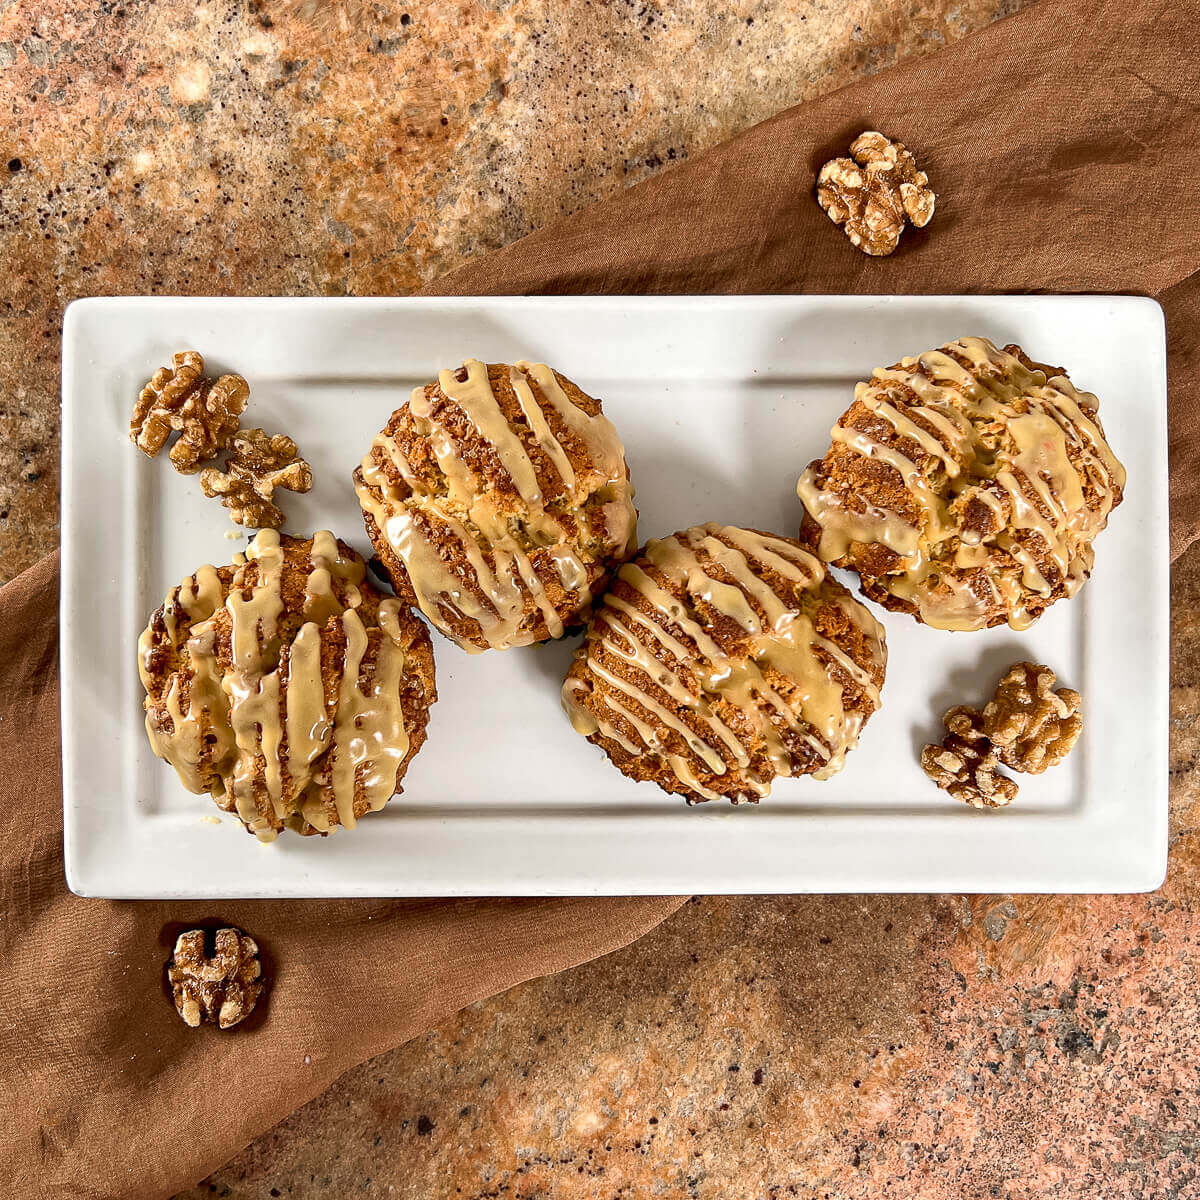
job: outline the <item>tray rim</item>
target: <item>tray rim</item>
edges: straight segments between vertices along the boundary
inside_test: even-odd
[[[1148,387],[1148,399],[1154,401],[1160,442],[1157,453],[1164,467],[1156,507],[1163,519],[1146,584],[1157,594],[1157,654],[1153,656],[1154,673],[1164,694],[1153,698],[1160,753],[1148,771],[1147,790],[1153,793],[1136,862],[1100,878],[1085,871],[1061,892],[1151,891],[1161,885],[1167,866],[1167,808],[1169,645],[1169,585],[1167,481],[1165,322],[1160,304],[1145,297],[1106,295],[940,295],[914,296],[757,294],[732,296],[678,295],[625,296],[339,297],[92,297],[75,301],[66,309],[63,334],[62,483],[62,573],[60,597],[60,705],[63,747],[64,857],[68,885],[76,894],[129,898],[203,898],[207,899],[378,896],[493,895],[495,888],[439,890],[328,889],[280,891],[276,888],[214,891],[184,885],[177,889],[94,886],[95,866],[79,841],[73,801],[81,766],[75,718],[72,655],[78,633],[74,602],[83,594],[80,564],[69,531],[85,527],[71,465],[78,452],[76,422],[79,400],[76,347],[82,323],[117,306],[129,308],[171,306],[350,306],[400,311],[413,307],[454,312],[492,304],[610,309],[686,307],[697,304],[730,308],[817,302],[845,308],[885,308],[980,301],[1001,306],[1046,300],[1080,306],[1120,304],[1149,322],[1154,331],[1152,387]],[[839,888],[840,893],[893,892],[933,893],[979,890],[971,871],[947,870],[932,887],[894,877],[883,886]],[[626,894],[626,890],[579,879],[570,888],[546,878],[504,893],[512,895],[583,895]],[[637,894],[722,891],[672,879],[638,883]],[[782,889],[770,875],[757,887],[738,887],[735,891],[806,893],[826,889],[800,886],[794,878]],[[646,816],[611,818],[632,832],[648,829]],[[478,828],[512,819],[505,815],[473,817]],[[1007,892],[1047,890],[1042,886],[1020,887],[1019,872]],[[1039,813],[1039,827],[1058,814]],[[431,816],[424,819],[440,823],[457,818]],[[986,891],[999,886],[989,878]]]

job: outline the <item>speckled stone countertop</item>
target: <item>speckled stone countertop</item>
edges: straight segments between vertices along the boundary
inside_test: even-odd
[[[1153,897],[803,897],[697,900],[634,947],[467,1009],[427,1036],[354,1070],[186,1196],[608,1197],[819,1198],[1113,1198],[1200,1195],[1200,990],[1196,962],[1200,860],[1196,761],[1200,748],[1200,549],[1174,571],[1172,865],[1166,886]],[[436,4],[322,0],[10,0],[0,3],[0,252],[0,579],[13,576],[56,544],[58,364],[62,309],[74,296],[109,293],[403,293],[457,264],[690,155],[794,102],[958,37],[1018,6],[1018,0],[558,0],[446,0]]]

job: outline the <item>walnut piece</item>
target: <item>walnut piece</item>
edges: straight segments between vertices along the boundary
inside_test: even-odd
[[[150,457],[157,456],[174,430],[181,434],[168,453],[171,462],[182,474],[194,473],[203,462],[210,460],[222,449],[237,430],[249,396],[248,384],[240,375],[227,374],[214,381],[205,376],[203,357],[195,351],[183,351],[173,355],[172,367],[161,367],[141,390],[131,418],[130,436],[135,445]]]
[[[201,488],[206,496],[219,497],[235,523],[258,528],[280,528],[285,514],[272,502],[275,489],[280,488],[302,493],[310,490],[313,483],[311,467],[299,454],[296,443],[285,434],[268,435],[261,429],[244,429],[230,439],[225,471],[207,467],[200,475]]]
[[[997,686],[994,697],[983,709],[983,729],[1004,764],[1014,770],[1037,774],[1062,761],[1074,746],[1082,729],[1081,695],[1072,689],[1053,689],[1057,677],[1047,666],[1021,661],[1012,666]]]
[[[865,131],[849,147],[852,158],[840,157],[825,163],[817,177],[817,199],[821,207],[836,224],[841,225],[852,243],[869,256],[890,255],[897,247],[907,219],[915,227],[924,227],[932,218],[936,198],[925,173],[918,170],[914,157],[901,143],[892,141],[876,131]]]
[[[943,718],[948,734],[940,745],[926,745],[920,758],[923,771],[942,789],[976,807],[999,807],[1010,803],[1018,792],[1017,784],[999,771],[1000,763],[1014,771],[1037,774],[1062,761],[1077,742],[1082,726],[1080,693],[1069,689],[1054,690],[1056,678],[1050,667],[1020,661],[1009,668],[982,712],[964,705],[950,709]]]
[[[187,1025],[196,1027],[206,1020],[226,1030],[244,1020],[254,1008],[263,987],[257,944],[249,936],[234,928],[216,930],[214,955],[206,956],[205,931],[198,929],[185,932],[178,937],[167,969],[176,1008]]]
[[[977,808],[1006,806],[1017,796],[1017,783],[1001,773],[995,748],[983,731],[983,716],[979,711],[966,706],[956,706],[945,713],[944,722],[948,732],[942,743],[926,745],[921,756],[921,766],[927,776],[953,797]]]

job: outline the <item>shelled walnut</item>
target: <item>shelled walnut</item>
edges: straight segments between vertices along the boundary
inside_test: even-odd
[[[216,1023],[220,1029],[227,1029],[243,1021],[254,1008],[264,986],[256,941],[237,929],[224,927],[215,933],[214,953],[210,958],[206,953],[204,930],[197,929],[185,932],[178,937],[168,968],[168,978],[177,1010],[186,1024],[195,1028],[203,1022]]]
[[[1081,695],[1072,689],[1053,689],[1057,677],[1048,667],[1028,662],[1020,662],[1011,667],[998,685],[993,698],[983,709],[983,728],[1004,764],[1014,770],[1038,774],[1061,761],[1074,746],[1082,729]]]
[[[1080,693],[1068,689],[1054,690],[1055,674],[1047,666],[1022,661],[1012,665],[999,682],[992,697],[982,711],[962,705],[950,709],[943,718],[948,734],[941,744],[926,744],[921,755],[921,768],[942,790],[976,807],[1001,807],[1013,801],[1019,786],[998,770],[1001,764],[1015,771],[1038,774],[1062,761],[1077,742],[1082,726]]]
[[[864,131],[850,146],[851,158],[839,157],[824,164],[817,177],[817,201],[833,222],[841,226],[853,244],[869,256],[890,255],[897,247],[907,219],[914,227],[923,227],[932,219],[936,198],[926,174],[918,169],[913,154],[902,145],[875,131]]]
[[[984,732],[982,714],[967,706],[956,706],[945,714],[944,721],[948,734],[940,745],[930,744],[924,748],[921,758],[922,769],[942,790],[973,807],[1002,807],[1012,802],[1018,792],[1018,784],[1000,772],[996,750]]]
[[[241,376],[228,373],[213,381],[204,374],[204,360],[198,352],[189,350],[174,354],[171,367],[161,367],[141,390],[131,418],[130,437],[134,444],[150,457],[156,457],[175,430],[180,435],[169,451],[169,459],[180,473],[191,474],[222,450],[237,430],[249,396],[248,384]]]
[[[309,491],[313,483],[311,467],[299,454],[296,443],[285,434],[268,435],[261,429],[245,429],[234,435],[230,441],[225,471],[207,467],[200,475],[201,488],[206,496],[219,497],[235,523],[258,528],[280,528],[285,515],[273,501],[275,490],[281,488],[300,493]]]

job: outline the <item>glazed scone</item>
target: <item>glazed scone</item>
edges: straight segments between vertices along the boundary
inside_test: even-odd
[[[268,842],[287,826],[302,834],[327,833],[339,826],[352,828],[365,813],[378,810],[397,792],[409,764],[425,740],[429,709],[436,696],[431,638],[423,623],[402,602],[382,596],[366,579],[363,559],[325,530],[303,540],[264,529],[230,567],[204,566],[168,594],[139,640],[139,668],[145,691],[146,728],[154,753],[173,765],[185,787],[196,793],[210,792],[221,809],[235,813],[251,833]]]
[[[724,797],[736,804],[767,796],[774,778],[811,774],[822,780],[839,771],[867,719],[878,708],[886,664],[885,632],[868,610],[828,574],[820,560],[791,540],[752,530],[707,523],[649,543],[637,558],[623,566],[597,608],[563,686],[563,705],[575,729],[604,750],[623,775],[653,782],[693,804]]]
[[[469,359],[460,370],[441,370],[437,381],[416,389],[376,438],[354,477],[367,531],[398,595],[420,608],[434,625],[468,651],[511,648],[561,636],[565,628],[586,618],[593,596],[636,546],[636,512],[622,442],[598,402],[543,363],[491,364]]]
[[[999,349],[986,338],[968,337],[874,372],[870,380],[856,385],[854,402],[833,427],[829,452],[806,468],[797,485],[805,510],[800,538],[827,562],[857,570],[865,596],[939,629],[969,631],[1001,624],[1024,630],[1058,599],[1075,595],[1093,569],[1093,540],[1122,498],[1126,473],[1105,439],[1095,395],[1077,390],[1061,369],[1034,362],[1015,344]]]

